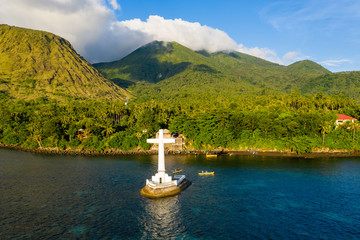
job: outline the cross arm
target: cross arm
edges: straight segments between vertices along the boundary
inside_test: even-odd
[[[161,143],[159,142],[166,143],[175,143],[176,140],[174,139],[161,139],[163,140],[155,139],[147,139],[147,143]]]
[[[163,143],[174,143],[177,141],[174,139],[163,139]]]

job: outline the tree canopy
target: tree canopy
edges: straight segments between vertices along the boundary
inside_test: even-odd
[[[155,135],[160,128],[167,128],[173,133],[182,133],[186,139],[186,149],[212,149],[221,147],[236,150],[244,150],[250,148],[269,150],[290,150],[300,153],[311,152],[318,148],[353,150],[359,150],[360,136],[357,125],[351,126],[346,124],[337,128],[334,124],[338,113],[346,114],[358,118],[360,114],[360,105],[353,100],[343,96],[327,96],[320,93],[310,96],[303,96],[294,90],[291,94],[275,95],[256,95],[240,96],[222,101],[215,99],[195,99],[191,101],[156,100],[131,102],[126,106],[124,101],[91,100],[71,100],[63,102],[41,98],[29,101],[6,99],[1,99],[0,112],[0,143],[15,145],[27,148],[88,149],[100,151],[113,148],[125,150],[149,149],[150,145],[146,143],[146,139]]]

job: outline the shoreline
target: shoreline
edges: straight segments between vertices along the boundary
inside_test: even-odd
[[[115,156],[138,155],[156,155],[158,154],[157,150],[134,150],[128,151],[117,149],[107,149],[101,152],[96,150],[86,149],[74,149],[60,150],[56,148],[44,148],[28,149],[17,146],[12,145],[0,144],[0,148],[10,149],[38,154],[55,155],[85,156]],[[360,151],[345,151],[341,150],[327,151],[315,151],[311,153],[307,153],[299,154],[295,152],[282,151],[266,150],[259,151],[233,150],[226,150],[217,156],[230,156],[234,155],[243,156],[258,156],[281,157],[304,158],[336,157],[360,157]],[[205,155],[209,150],[195,150],[191,151],[166,151],[165,154],[170,155]]]

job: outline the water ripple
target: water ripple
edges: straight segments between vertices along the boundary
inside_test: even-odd
[[[151,156],[105,157],[93,157],[45,156],[0,149],[0,239],[290,239],[359,239],[360,233],[360,184],[360,159],[321,159],[293,160],[277,158],[248,158],[239,156],[225,157],[210,161],[201,156],[167,156],[167,168],[180,167],[192,182],[190,187],[177,196],[156,200],[148,199],[140,195],[139,191],[144,185],[146,179],[156,172],[156,158]],[[200,176],[196,173],[202,170],[215,170],[215,176]]]

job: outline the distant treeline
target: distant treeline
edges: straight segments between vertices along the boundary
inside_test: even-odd
[[[353,100],[341,95],[333,96],[327,96],[321,93],[310,96],[302,96],[295,90],[291,94],[283,95],[240,96],[235,99],[223,100],[207,98],[182,101],[167,100],[163,101],[152,100],[144,102],[130,102],[126,105],[122,102],[86,100],[74,100],[63,102],[42,98],[30,101],[14,100],[6,98],[0,100],[0,143],[15,145],[30,149],[35,148],[82,149],[92,149],[100,151],[113,148],[124,150],[149,149],[150,145],[146,143],[146,139],[154,136],[160,128],[168,129],[173,133],[182,133],[186,138],[185,149],[205,149],[224,148],[236,150],[242,150],[250,148],[273,150],[291,150],[300,153],[311,152],[318,148],[353,150],[360,150],[360,132],[357,124],[347,123],[339,127],[335,127],[336,113],[345,114],[356,118],[360,117],[360,105]]]

